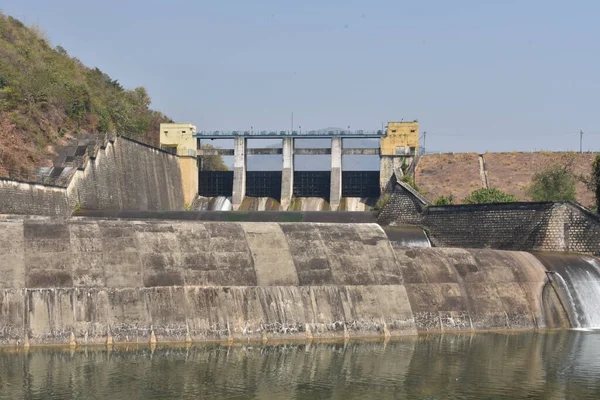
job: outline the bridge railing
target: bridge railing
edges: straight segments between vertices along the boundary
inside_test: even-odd
[[[194,134],[194,137],[200,138],[207,137],[213,138],[224,137],[230,138],[235,137],[290,137],[335,137],[339,136],[348,137],[381,137],[385,136],[385,132],[381,130],[326,130],[292,131],[288,130],[276,131],[255,130],[247,131],[240,131],[236,130],[230,131],[200,131]]]

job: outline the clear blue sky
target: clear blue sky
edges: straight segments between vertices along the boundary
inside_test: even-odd
[[[418,119],[427,133],[427,150],[446,151],[578,150],[580,129],[584,129],[584,150],[600,150],[600,1],[509,0],[497,1],[347,1],[310,0],[294,1],[144,1],[4,0],[0,6],[3,12],[41,27],[54,45],[61,45],[87,65],[100,68],[127,87],[146,86],[153,100],[153,106],[178,121],[194,122],[200,129],[288,129],[292,110],[295,114],[295,124],[309,130],[331,126],[378,129],[382,121]]]

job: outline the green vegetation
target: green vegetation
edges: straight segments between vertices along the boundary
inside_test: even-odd
[[[86,67],[76,58],[70,57],[65,49],[60,46],[53,48],[40,31],[26,26],[18,20],[0,13],[0,132],[0,148],[4,149],[0,158],[0,174],[18,177],[49,156],[47,146],[59,142],[62,137],[80,133],[113,132],[126,135],[149,144],[158,145],[159,123],[169,121],[162,113],[148,109],[151,101],[146,90],[142,87],[129,90],[97,68],[93,69]]]
[[[414,181],[414,179],[409,175],[404,175],[401,180],[405,183],[409,185],[414,189],[419,192],[420,190]]]
[[[228,171],[229,169],[224,163],[222,157],[219,155],[213,155],[209,156],[201,156],[202,162],[202,170],[209,171]],[[209,145],[201,145],[201,149],[215,149],[216,147]]]
[[[378,213],[382,211],[383,209],[388,203],[390,201],[391,195],[390,193],[384,193],[377,201],[374,207],[373,206],[373,211],[375,211]]]
[[[434,200],[433,204],[436,205],[450,205],[454,204],[454,198],[452,194],[451,194],[447,196],[441,196]]]
[[[592,172],[590,190],[594,191],[596,203],[596,212],[600,212],[600,154],[597,154],[592,164]]]
[[[462,204],[476,204],[493,203],[497,203],[518,202],[518,199],[512,195],[506,193],[494,188],[484,188],[473,191],[467,198],[462,200]]]
[[[532,182],[527,191],[528,194],[532,200],[541,202],[548,201],[575,201],[575,178],[571,170],[569,163],[561,165],[553,165],[534,175]]]

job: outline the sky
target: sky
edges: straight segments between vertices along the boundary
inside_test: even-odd
[[[103,1],[45,0],[2,0],[0,10],[30,25],[39,25],[54,46],[59,44],[89,67],[98,67],[128,88],[145,86],[153,100],[152,106],[179,122],[191,122],[203,130],[287,130],[294,112],[294,124],[303,130],[349,126],[353,129],[379,129],[384,121],[419,120],[421,132],[426,131],[427,152],[579,150],[580,130],[584,130],[583,150],[600,150],[599,98],[600,94],[600,2],[540,0],[408,1],[297,0],[293,1],[199,1],[107,0]]]

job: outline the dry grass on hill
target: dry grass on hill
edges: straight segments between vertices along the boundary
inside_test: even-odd
[[[478,153],[450,153],[443,154],[425,155],[420,158],[416,171],[415,182],[426,197],[432,201],[441,196],[446,196],[450,194],[454,196],[455,202],[459,202],[473,191],[482,187],[479,169]]]
[[[592,163],[595,157],[595,153],[551,152],[533,152],[529,153],[514,152],[510,153],[488,153],[484,155],[488,177],[488,184],[490,188],[496,188],[512,195],[523,201],[531,201],[526,192],[535,174],[552,165],[571,163],[573,172],[577,176],[589,177],[592,170]],[[479,162],[477,153],[461,153],[459,154],[434,154],[421,157],[416,172],[416,183],[419,187],[430,200],[435,200],[438,196],[453,194],[456,203],[460,203],[469,193],[482,187],[479,169]],[[594,193],[588,189],[581,181],[577,179],[576,186],[576,198],[578,202],[587,207],[591,207],[594,203]]]
[[[514,152],[512,153],[486,153],[485,157],[488,174],[488,182],[490,187],[497,188],[507,193],[511,194],[524,201],[531,201],[526,193],[527,189],[536,173],[540,172],[549,166],[571,162],[574,174],[578,176],[590,176],[592,169],[592,164],[595,154],[591,153],[555,152],[540,152],[528,153]],[[582,182],[577,179],[576,186],[576,200],[587,208],[594,204],[594,195],[592,191],[588,190]]]

